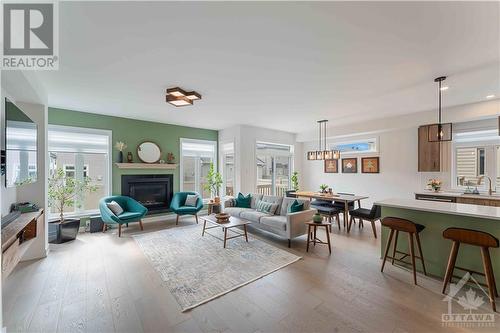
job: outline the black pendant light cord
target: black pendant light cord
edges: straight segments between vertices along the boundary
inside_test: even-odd
[[[439,110],[438,115],[438,122],[440,125],[442,120],[441,117],[441,82],[443,81],[439,81],[438,84],[439,84],[438,93],[438,106]]]

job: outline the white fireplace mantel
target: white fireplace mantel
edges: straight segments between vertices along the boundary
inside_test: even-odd
[[[119,168],[120,169],[170,169],[170,170],[178,168],[178,164],[158,163],[115,163],[115,166]]]

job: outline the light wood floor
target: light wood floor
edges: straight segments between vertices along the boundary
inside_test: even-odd
[[[317,246],[306,255],[304,238],[293,240],[291,251],[304,257],[304,259],[248,285],[185,313],[181,312],[177,303],[147,260],[130,235],[140,232],[138,226],[131,224],[120,239],[113,229],[106,233],[80,234],[75,242],[51,247],[50,255],[45,259],[20,264],[3,285],[4,324],[10,332],[276,332],[461,332],[468,329],[441,327],[441,315],[448,308],[442,300],[439,282],[419,276],[420,286],[413,286],[410,272],[389,264],[384,274],[380,274],[379,243],[373,237],[369,223],[362,230],[355,227],[349,236],[335,228],[332,234],[333,249],[330,257],[325,246]],[[158,222],[145,222],[145,232],[174,227],[174,220]],[[286,241],[254,231],[250,236],[259,238],[286,249]],[[194,224],[194,219],[184,217],[178,227]],[[478,332],[499,332],[491,328],[479,328]],[[496,316],[497,330],[500,325],[500,318]]]

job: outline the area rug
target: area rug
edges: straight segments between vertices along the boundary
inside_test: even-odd
[[[183,312],[227,293],[297,261],[300,257],[257,239],[250,235],[248,244],[242,237],[229,240],[224,250],[222,241],[209,235],[201,236],[201,225],[185,227],[178,227],[145,234],[135,235],[134,239],[157,271],[181,307]],[[209,230],[215,235],[219,228]]]

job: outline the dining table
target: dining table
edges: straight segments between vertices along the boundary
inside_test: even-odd
[[[361,208],[360,201],[369,198],[368,196],[353,195],[349,194],[339,193],[324,193],[312,191],[297,191],[289,194],[297,196],[295,197],[301,198],[307,198],[311,201],[314,199],[335,202],[333,201],[340,202],[344,202],[344,220],[349,225],[349,203],[358,202],[359,208]],[[347,228],[348,232],[351,228]]]

